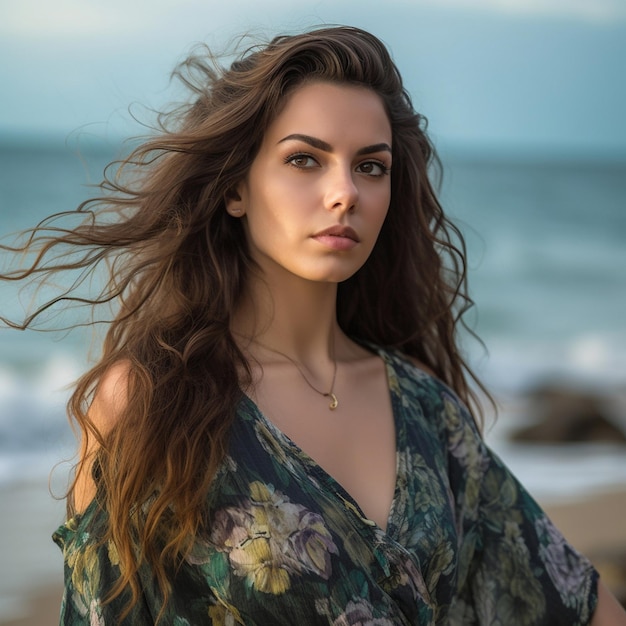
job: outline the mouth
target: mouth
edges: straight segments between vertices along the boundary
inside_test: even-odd
[[[347,239],[357,243],[361,242],[356,232],[351,227],[347,226],[336,225],[319,232],[313,235],[313,238],[319,238],[334,237]]]
[[[347,226],[336,225],[312,235],[312,238],[325,248],[332,251],[339,252],[347,252],[353,249],[360,241],[356,231]]]

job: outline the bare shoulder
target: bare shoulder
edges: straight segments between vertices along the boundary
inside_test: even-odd
[[[96,389],[93,400],[88,412],[88,417],[94,428],[102,438],[117,424],[127,404],[128,398],[128,384],[131,365],[129,361],[119,361],[110,367],[102,377]],[[92,477],[93,459],[99,448],[100,443],[93,433],[84,433],[81,448],[81,457],[72,495],[73,508],[76,513],[82,513],[94,498],[96,491],[96,487]]]
[[[131,366],[129,361],[119,361],[110,367],[102,377],[97,387],[92,404],[89,410],[89,417],[101,434],[105,434],[116,424],[119,417],[126,407],[128,399],[128,385]]]

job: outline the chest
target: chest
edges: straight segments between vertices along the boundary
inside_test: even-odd
[[[263,386],[257,390],[257,404],[264,415],[281,433],[342,487],[358,504],[366,516],[385,530],[394,495],[396,480],[396,438],[393,408],[384,364],[377,358],[363,364],[356,371],[352,370],[350,378],[343,376],[340,368],[334,391],[338,401],[335,409],[329,409],[330,400],[301,384],[297,376],[266,377]]]

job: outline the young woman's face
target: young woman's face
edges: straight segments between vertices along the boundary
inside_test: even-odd
[[[376,93],[364,87],[321,82],[301,86],[289,97],[283,110],[268,128],[258,154],[253,162],[247,178],[237,188],[238,196],[228,201],[227,208],[232,215],[243,217],[251,255],[265,274],[288,272],[310,281],[339,282],[350,277],[364,264],[375,244],[390,204],[391,127],[381,99]]]

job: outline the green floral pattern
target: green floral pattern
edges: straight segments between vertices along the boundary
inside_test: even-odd
[[[57,530],[53,538],[64,551],[66,583],[60,622],[67,625],[153,624],[160,613],[166,625],[324,625],[329,626],[466,625],[588,625],[595,607],[597,575],[591,564],[568,545],[539,507],[482,440],[467,409],[445,385],[415,367],[398,353],[377,349],[386,364],[396,427],[397,483],[386,531],[366,517],[348,493],[330,476],[260,413],[250,398],[243,397],[231,436],[230,447],[207,503],[211,525],[172,579],[172,597],[164,608],[159,590],[147,566],[141,570],[142,598],[123,622],[118,619],[128,596],[104,602],[119,573],[115,546],[100,542],[107,515],[93,503],[82,516],[75,517]]]

